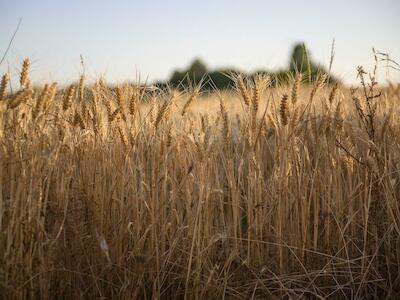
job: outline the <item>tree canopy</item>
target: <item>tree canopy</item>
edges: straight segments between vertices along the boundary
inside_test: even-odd
[[[223,69],[209,70],[204,62],[198,58],[194,59],[187,69],[183,70],[174,70],[169,80],[165,83],[158,83],[159,86],[167,84],[177,88],[184,88],[202,83],[203,89],[225,89],[233,87],[234,83],[229,74],[241,74],[248,77],[252,77],[261,73],[267,74],[271,76],[273,84],[278,85],[287,84],[296,74],[301,73],[305,82],[312,82],[319,76],[323,74],[328,75],[329,82],[336,82],[337,80],[326,71],[324,67],[316,63],[312,60],[311,56],[304,43],[298,43],[293,46],[289,60],[288,68],[275,71],[261,70],[251,74],[247,74],[238,70],[230,69]]]

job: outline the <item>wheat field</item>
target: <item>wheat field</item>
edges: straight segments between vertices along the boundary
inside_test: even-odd
[[[236,86],[233,91],[204,93],[199,86],[183,90],[147,88],[139,84],[123,84],[112,87],[102,79],[86,84],[84,73],[76,84],[65,87],[53,83],[34,85],[29,78],[29,60],[25,60],[21,69],[19,90],[10,92],[8,73],[1,78],[0,94],[0,298],[7,299],[383,299],[400,299],[400,131],[399,113],[400,93],[399,84],[382,87],[377,84],[373,71],[369,76],[361,67],[354,72],[360,81],[358,88],[327,84],[324,75],[310,83],[297,74],[288,86],[272,87],[267,76],[251,78],[235,77]]]

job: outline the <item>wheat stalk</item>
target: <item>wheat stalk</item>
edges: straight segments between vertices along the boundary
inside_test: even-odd
[[[63,105],[63,111],[64,111],[68,110],[71,106],[71,104],[75,96],[75,91],[76,93],[75,86],[71,85],[70,85],[68,89],[64,98]]]
[[[29,77],[29,72],[30,62],[28,58],[26,58],[23,62],[22,69],[20,75],[20,83],[21,89],[27,87],[27,84],[29,80],[28,75]]]
[[[155,129],[159,129],[158,128],[160,124],[163,119],[168,117],[171,106],[175,98],[175,94],[173,93],[168,100],[165,101],[159,110],[156,117],[154,124]]]
[[[286,126],[288,123],[288,108],[287,104],[288,96],[287,94],[284,94],[282,97],[280,105],[280,118],[282,125]]]
[[[297,103],[299,91],[300,85],[302,79],[302,75],[300,72],[298,75],[297,73],[293,86],[292,85],[291,98],[291,102],[294,106]]]
[[[6,95],[6,91],[7,85],[9,81],[9,77],[8,73],[5,73],[2,77],[2,79],[0,85],[0,102],[5,99]]]
[[[241,75],[238,75],[236,79],[236,83],[237,87],[240,92],[242,96],[242,98],[246,106],[249,106],[250,104],[250,97],[247,89],[244,83],[244,81]]]
[[[198,96],[199,95],[199,91],[198,89],[194,89],[190,94],[189,98],[188,99],[184,105],[182,109],[181,114],[183,117],[186,114],[189,109],[189,108],[191,105],[195,100]]]

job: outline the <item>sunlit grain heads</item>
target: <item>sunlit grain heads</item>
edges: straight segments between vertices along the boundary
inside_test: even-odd
[[[139,97],[139,92],[135,87],[132,92],[132,93],[129,104],[129,111],[130,115],[134,116],[136,112],[138,107]]]
[[[128,140],[126,135],[122,127],[121,128],[121,124],[120,123],[117,127],[117,128],[121,142],[124,145],[125,149],[128,147]]]
[[[201,120],[200,118],[201,124],[201,130],[202,132],[206,132],[208,130],[209,124],[209,119],[207,114],[203,114],[202,116],[201,114]]]
[[[244,80],[242,76],[240,75],[238,75],[235,80],[236,86],[241,95],[244,102],[246,106],[249,106],[250,104],[250,96],[247,88],[244,82]]]
[[[114,121],[120,112],[120,108],[116,108],[113,113],[112,112],[109,116],[109,121],[110,123]]]
[[[344,118],[343,120],[342,103],[343,102],[339,101],[335,110],[334,116],[334,120],[335,124],[334,124],[337,130],[342,130],[343,126]]]
[[[46,83],[39,96],[37,99],[35,104],[32,110],[32,118],[35,119],[37,119],[36,118],[43,107],[45,102],[49,95],[51,91],[50,92],[50,88],[49,84]]]
[[[168,101],[167,99],[160,108],[155,119],[154,124],[155,129],[159,129],[158,128],[163,119],[168,119],[170,110],[173,102],[176,97],[175,93],[171,93],[171,94]]]
[[[96,83],[91,89],[91,93],[92,97],[93,105],[97,106],[99,102],[100,96],[99,90],[99,86],[97,82]]]
[[[300,120],[298,120],[299,116],[299,107],[295,107],[293,111],[291,111],[290,116],[290,120],[289,124],[290,128],[295,129],[295,128]]]
[[[41,111],[47,109],[48,107],[52,102],[55,96],[57,89],[57,83],[55,82],[50,85],[46,83],[34,106],[32,110],[32,118],[35,119]]]
[[[114,116],[113,117],[113,112],[115,113],[116,111],[117,110],[113,111],[112,112],[111,101],[109,99],[105,99],[103,102],[106,108],[107,114],[109,120],[112,120]]]
[[[29,81],[29,72],[30,62],[28,58],[26,58],[23,62],[22,68],[20,74],[20,83],[21,89],[26,88]]]
[[[326,74],[320,74],[317,79],[313,86],[312,91],[311,89],[310,100],[311,102],[315,96],[315,95],[317,92],[324,84],[326,82],[327,76]]]
[[[252,104],[253,116],[256,117],[258,111],[260,99],[260,89],[261,81],[260,81],[257,79],[255,79],[254,82],[253,91]]]
[[[335,98],[337,92],[338,86],[340,84],[336,83],[335,83],[331,90],[328,98],[328,102],[329,102],[331,106]]]
[[[45,108],[47,108],[54,100],[55,96],[57,92],[57,84],[58,83],[54,82],[50,85],[49,92],[46,99],[45,100]]]
[[[71,106],[72,102],[75,97],[76,91],[76,89],[74,85],[70,85],[67,90],[65,97],[64,95],[63,106],[63,111],[64,111],[68,110]]]
[[[8,103],[7,106],[8,109],[13,109],[17,108],[20,104],[28,102],[32,95],[32,91],[29,89],[21,89],[23,90],[19,90]]]
[[[120,111],[120,114],[123,120],[126,121],[125,106],[126,108],[125,101],[125,91],[123,87],[119,86],[117,89],[117,101],[118,107]]]
[[[83,101],[78,101],[78,83],[67,87],[53,99],[57,87],[50,83],[37,89],[39,95],[32,99],[28,86],[3,96],[0,112],[0,207],[5,208],[1,224],[0,259],[4,276],[0,276],[0,286],[5,298],[30,298],[43,293],[46,298],[72,298],[76,294],[91,298],[113,296],[124,299],[161,298],[186,298],[210,299],[221,298],[305,298],[309,295],[316,298],[342,297],[368,298],[368,293],[380,296],[396,284],[395,278],[391,279],[389,266],[398,266],[397,232],[400,156],[399,152],[400,130],[396,94],[391,95],[384,107],[369,110],[362,86],[356,92],[331,86],[316,93],[326,107],[302,99],[303,92],[294,79],[293,85],[273,88],[263,95],[262,82],[246,80],[245,86],[250,97],[242,110],[242,95],[220,92],[208,95],[206,101],[190,100],[193,90],[189,90],[185,100],[174,105],[167,90],[146,94],[146,103],[141,103],[139,91],[123,87],[123,101],[115,89],[97,84],[85,91]],[[376,139],[372,140],[367,133],[369,111],[376,113]],[[132,118],[123,123],[119,110],[128,108]],[[60,260],[67,269],[54,272],[54,263]],[[37,111],[37,119],[30,118],[31,110]],[[154,119],[149,123],[150,107],[154,112]],[[37,272],[46,276],[32,280]]]
[[[286,94],[285,93],[282,97],[280,105],[280,118],[282,125],[286,126],[288,123],[288,104],[287,106],[288,95]]]
[[[156,129],[158,128],[163,118],[170,106],[170,103],[167,101],[166,100],[160,108],[157,114],[156,118],[154,122],[154,125]]]
[[[98,125],[99,119],[98,115],[99,113],[99,96],[100,98],[98,86],[97,84],[91,88],[91,92],[92,98],[91,104],[92,111],[91,109],[92,114],[93,128],[97,131],[96,134],[98,133],[98,128],[94,125]]]
[[[2,79],[0,85],[0,101],[4,100],[6,96],[6,92],[7,86],[9,82],[9,75],[10,74],[6,73],[2,76]]]
[[[150,124],[154,125],[155,121],[155,116],[158,110],[157,109],[157,103],[153,101],[149,110],[147,114],[147,120],[149,123]]]
[[[120,86],[119,85],[116,89],[116,98],[118,106],[121,108],[124,106],[124,95],[123,88]]]
[[[300,73],[298,73],[295,78],[295,80],[292,87],[291,96],[291,102],[294,106],[298,100],[300,84],[302,79],[302,74]]]
[[[78,86],[78,97],[80,102],[82,102],[84,97],[84,88],[85,80],[85,76],[83,73],[80,77],[80,78]]]
[[[168,127],[166,135],[166,147],[169,148],[170,148],[172,143],[173,137],[173,128],[171,124]]]
[[[224,101],[221,97],[220,99],[220,117],[222,121],[221,128],[222,135],[224,143],[224,144],[228,144],[229,140],[230,133],[230,129],[228,115]]]
[[[75,126],[79,126],[82,130],[85,129],[85,124],[81,114],[77,109],[75,112],[75,113],[73,121],[73,125]]]
[[[185,103],[182,109],[181,114],[183,117],[186,114],[190,107],[193,102],[195,101],[199,94],[199,90],[200,89],[196,88],[194,90],[190,92],[188,100]]]

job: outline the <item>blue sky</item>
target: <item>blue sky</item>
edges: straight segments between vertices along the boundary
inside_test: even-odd
[[[332,38],[336,39],[336,55],[333,67],[334,73],[347,83],[355,83],[355,67],[362,64],[368,69],[373,66],[372,47],[388,52],[394,60],[400,61],[400,0],[378,0],[292,1],[287,0],[273,1],[204,0],[200,1],[131,1],[73,0],[69,1],[51,0],[30,1],[14,0],[0,0],[0,54],[3,54],[20,17],[23,18],[20,29],[4,63],[0,67],[0,72],[4,73],[9,68],[14,75],[19,69],[23,58],[29,57],[32,63],[31,77],[40,83],[53,80],[66,83],[77,79],[81,71],[80,54],[84,57],[87,75],[93,79],[103,75],[110,81],[134,80],[138,75],[149,80],[167,79],[174,68],[184,68],[196,57],[203,59],[210,68],[233,67],[248,71],[263,69],[273,70],[287,65],[291,48],[297,41],[304,41],[317,62],[328,65]],[[400,81],[400,72],[390,71],[390,80]],[[386,69],[382,66],[379,80],[386,81]]]

